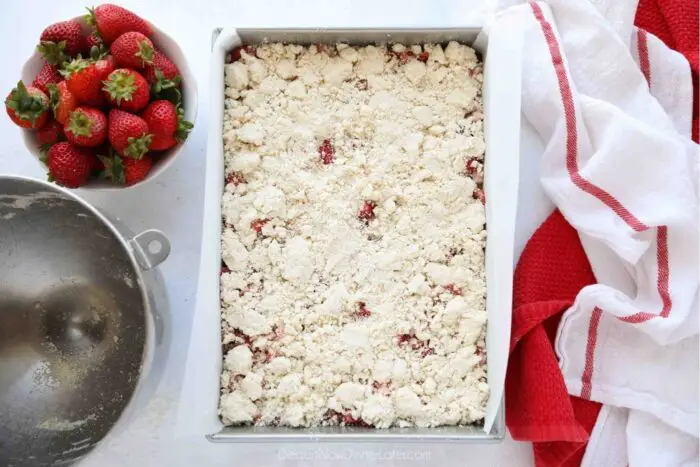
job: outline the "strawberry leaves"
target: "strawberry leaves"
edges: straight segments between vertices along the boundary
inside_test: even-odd
[[[98,155],[98,157],[104,166],[104,170],[100,173],[100,177],[122,185],[126,183],[124,166],[121,158],[113,154],[111,150],[107,156]]]
[[[192,123],[184,119],[184,110],[178,104],[177,108],[178,122],[177,128],[175,133],[175,137],[178,142],[183,142],[187,137],[189,133],[193,127]]]
[[[102,89],[119,105],[123,100],[131,100],[136,90],[135,76],[126,70],[117,70],[111,74],[107,80],[103,81],[104,85]]]
[[[167,100],[177,106],[182,103],[181,94],[179,88],[181,80],[179,75],[174,77],[173,79],[167,79],[160,70],[156,69],[155,74],[156,79],[151,86],[151,94],[152,100],[158,100],[162,99]]]
[[[43,41],[37,46],[37,50],[46,60],[50,65],[59,66],[68,60],[69,58],[65,51],[67,44],[65,40],[57,43],[50,41]]]
[[[124,150],[124,156],[131,157],[136,159],[140,159],[148,152],[153,136],[152,134],[145,134],[140,137],[129,137],[127,146]]]
[[[146,40],[142,40],[144,41],[139,42],[139,50],[136,54],[136,56],[141,58],[144,66],[148,64],[152,64],[153,60],[153,56],[154,50],[152,45],[153,44]]]
[[[37,96],[30,94],[22,81],[19,81],[16,88],[13,89],[5,102],[6,107],[13,110],[16,115],[21,119],[26,121],[30,121],[32,125],[36,123],[37,119],[41,116],[48,110],[48,106],[46,102]]]

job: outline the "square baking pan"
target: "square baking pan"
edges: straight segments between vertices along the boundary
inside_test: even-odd
[[[523,42],[513,39],[514,34],[488,37],[479,24],[472,27],[440,29],[217,29],[213,32],[210,85],[210,115],[206,168],[204,219],[198,296],[187,366],[188,379],[183,389],[183,399],[192,403],[182,404],[190,430],[192,422],[211,442],[342,442],[490,442],[503,440],[505,433],[505,423],[503,390],[509,345],[512,295],[513,251],[518,185],[520,114],[520,59]],[[224,426],[217,415],[223,359],[220,326],[219,278],[221,259],[221,198],[224,186],[223,124],[224,102],[224,68],[226,54],[236,46],[275,42],[304,44],[345,42],[354,45],[398,42],[403,44],[444,43],[452,40],[472,45],[484,58],[484,128],[486,144],[484,190],[486,195],[486,218],[489,231],[486,249],[488,382],[491,390],[483,425],[424,428],[400,428],[378,429],[355,427],[288,428],[282,427]]]

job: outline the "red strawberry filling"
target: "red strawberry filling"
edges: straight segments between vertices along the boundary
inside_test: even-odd
[[[222,275],[224,273],[228,273],[232,272],[230,270],[224,261],[222,261],[221,263],[221,267],[220,271]]]
[[[273,351],[256,348],[257,349],[251,349],[253,353],[253,359],[257,362],[263,364],[268,363],[277,355]]]
[[[374,210],[376,206],[376,203],[372,201],[365,201],[362,207],[357,215],[358,219],[368,225],[371,220],[375,219],[375,215]]]
[[[252,221],[250,225],[251,229],[258,233],[261,233],[262,231],[263,226],[267,224],[269,221],[269,219],[257,219],[253,221]]]
[[[240,46],[242,47],[237,47],[231,52],[230,57],[231,61],[233,62],[237,61],[241,59],[241,52],[244,51],[249,55],[257,57],[256,49],[251,46]]]
[[[483,343],[477,344],[475,354],[476,356],[480,357],[480,362],[476,365],[479,367],[483,367],[487,362],[487,353],[485,348],[482,346],[486,345],[482,342]]]
[[[277,341],[281,339],[284,335],[284,333],[283,329],[275,325],[273,325],[271,333],[266,334],[267,339],[273,341]]]
[[[415,339],[415,335],[411,334],[402,334],[398,336],[397,335],[396,341],[397,339],[397,345],[401,345],[411,340],[411,339]]]
[[[482,68],[480,66],[476,66],[476,67],[468,69],[468,73],[470,77],[473,77],[482,72]]]
[[[397,56],[400,63],[403,64],[407,63],[411,57],[414,57],[415,55],[412,51],[408,50],[405,51],[397,53]]]
[[[328,165],[333,162],[334,154],[334,147],[329,139],[325,139],[319,147],[318,149],[321,161],[324,165]]]
[[[418,55],[417,59],[422,62],[426,63],[427,62],[429,57],[429,53],[427,52],[422,52]]]
[[[370,316],[372,314],[370,310],[366,308],[366,304],[363,302],[358,302],[358,309],[353,314],[354,317],[359,318],[366,318]]]
[[[444,287],[444,288],[453,295],[457,296],[461,296],[462,294],[462,290],[458,287],[453,284],[449,284]]]
[[[239,292],[239,297],[242,297],[253,288],[252,287],[249,283],[244,289],[240,289]]]
[[[355,85],[358,90],[362,90],[363,91],[368,89],[368,83],[367,79],[361,79],[357,81]]]
[[[468,159],[465,163],[465,168],[464,175],[469,176],[480,186],[483,182],[483,173],[481,164],[477,160],[473,159]]]
[[[376,381],[371,385],[376,393],[387,396],[391,394],[391,384],[389,383],[384,383]]]
[[[420,340],[413,334],[401,334],[395,338],[397,346],[410,345],[412,350],[421,350],[421,358],[431,354],[435,354],[435,350],[429,345],[429,341],[424,341]]]
[[[243,332],[236,328],[235,330],[234,328],[234,336],[235,336],[241,340],[246,344],[248,345],[252,344],[253,339],[249,336],[243,333]]]
[[[333,424],[348,426],[352,426],[365,427],[369,428],[372,426],[360,419],[358,419],[352,416],[350,409],[346,409],[344,412],[340,412],[333,410],[329,409],[324,416],[324,420],[329,421]]]
[[[481,203],[485,205],[486,201],[486,196],[482,188],[476,188],[473,193],[473,198],[478,200],[482,202]]]
[[[241,184],[246,182],[246,181],[243,175],[239,172],[233,172],[227,175],[225,180],[226,184],[232,184],[235,186],[237,186]]]

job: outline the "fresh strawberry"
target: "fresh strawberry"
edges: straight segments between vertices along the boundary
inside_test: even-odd
[[[116,109],[112,109],[109,114],[108,119],[108,137],[111,144],[118,154],[124,157],[130,157],[138,159],[142,158],[149,149],[152,138],[147,124],[141,117]]]
[[[85,38],[86,45],[89,50],[92,50],[92,47],[99,47],[104,45],[104,43],[99,33],[95,30],[90,34],[90,35]]]
[[[100,157],[105,167],[104,174],[106,178],[119,184],[132,185],[145,179],[152,166],[152,159],[147,155],[140,159],[113,157]]]
[[[84,17],[87,23],[95,26],[103,41],[110,44],[123,34],[127,32],[139,32],[149,38],[152,34],[152,30],[148,22],[129,10],[113,4],[102,4],[93,9],[88,9],[89,14]]]
[[[100,72],[94,63],[84,59],[75,59],[64,67],[62,73],[66,79],[68,89],[80,103],[95,107],[101,107],[104,103],[104,98],[101,89],[102,85],[100,77]]]
[[[78,146],[85,147],[94,147],[98,146],[104,142],[107,136],[107,119],[101,111],[93,108],[81,106],[76,108],[71,114],[64,127],[64,131],[68,141]]]
[[[184,112],[182,108],[177,107],[169,101],[165,100],[157,100],[151,102],[145,110],[142,115],[148,126],[149,132],[153,134],[153,138],[151,144],[150,149],[156,151],[165,150],[185,140],[193,125],[184,119]]]
[[[48,94],[47,85],[53,83],[58,83],[64,79],[60,74],[56,66],[52,65],[46,61],[32,83],[32,86],[41,89],[44,93]]]
[[[140,159],[135,159],[127,158],[122,160],[124,167],[125,181],[127,185],[132,185],[145,179],[147,175],[152,167],[152,159],[147,155]]]
[[[95,61],[95,66],[98,71],[100,76],[100,80],[103,81],[108,77],[110,73],[115,70],[116,66],[114,58],[111,55],[107,55]]]
[[[103,82],[103,86],[104,94],[109,104],[122,110],[136,113],[144,109],[148,103],[150,98],[150,92],[148,84],[145,78],[136,71],[124,68],[120,68],[113,71]]]
[[[46,59],[51,65],[61,65],[68,57],[72,57],[84,51],[86,47],[86,42],[81,33],[81,24],[74,20],[55,23],[45,28],[40,37],[40,45],[36,48]]]
[[[22,81],[19,81],[16,88],[11,91],[5,101],[6,110],[9,116],[14,123],[23,128],[38,129],[45,125],[50,115],[49,108],[49,100],[47,95],[39,89],[32,86],[26,87]]]
[[[53,119],[51,119],[40,129],[36,133],[36,140],[39,147],[44,148],[54,144],[65,139],[63,129],[63,125]]]
[[[150,85],[152,98],[155,99],[167,99],[177,105],[181,102],[180,86],[181,82],[181,76],[179,71],[173,62],[161,52],[155,49],[153,59],[153,64],[146,67],[144,71],[145,76]]]
[[[49,180],[70,188],[77,188],[87,183],[92,167],[94,155],[88,149],[75,146],[68,142],[61,142],[54,145],[49,149],[46,160],[49,173]]]
[[[66,81],[63,81],[57,84],[51,84],[47,85],[49,92],[50,102],[54,113],[54,117],[61,125],[65,124],[70,114],[78,105],[78,101],[68,89]]]
[[[149,149],[152,151],[163,151],[168,149],[178,144],[178,140],[172,135],[164,135],[154,134]]]
[[[110,51],[118,66],[125,68],[141,69],[153,62],[153,43],[144,35],[138,32],[127,32],[118,37],[110,46]]]
[[[178,126],[178,118],[176,106],[166,100],[155,100],[150,103],[143,112],[142,117],[148,125],[149,131],[155,135],[174,135]]]
[[[156,71],[161,71],[164,80],[173,80],[179,77],[180,75],[179,71],[175,64],[165,55],[157,49],[153,53],[153,57],[152,64],[146,66],[144,73],[150,85],[153,85],[157,80]]]

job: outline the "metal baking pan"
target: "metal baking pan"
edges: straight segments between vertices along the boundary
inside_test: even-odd
[[[183,389],[182,419],[191,433],[192,425],[212,442],[387,442],[496,442],[505,437],[505,423],[503,390],[509,345],[512,292],[513,248],[517,200],[520,118],[520,72],[517,55],[521,53],[522,44],[512,37],[487,37],[479,24],[472,27],[441,29],[244,29],[223,28],[213,31],[210,84],[211,100],[205,191],[205,208],[197,305],[187,365],[188,380]],[[217,415],[223,357],[221,348],[219,289],[221,218],[221,197],[224,186],[224,171],[222,134],[224,99],[224,62],[226,54],[236,46],[269,42],[280,42],[304,44],[345,42],[352,44],[383,43],[443,43],[451,40],[470,44],[481,53],[485,61],[484,100],[486,151],[484,188],[487,198],[486,213],[489,236],[486,249],[487,303],[488,322],[487,327],[488,378],[491,394],[487,407],[484,425],[429,428],[400,428],[378,429],[354,427],[325,427],[302,429],[280,427],[224,426]]]

